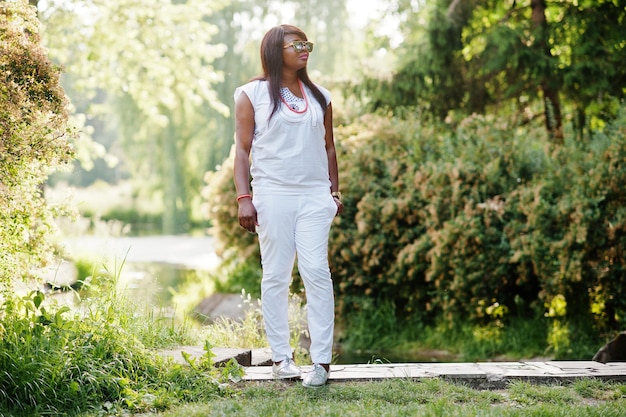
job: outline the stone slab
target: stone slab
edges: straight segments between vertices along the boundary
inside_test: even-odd
[[[210,350],[214,353],[213,362],[216,366],[224,366],[230,359],[235,359],[241,366],[248,367],[252,366],[252,351],[249,349],[225,348],[214,348]],[[165,357],[169,357],[178,363],[185,364],[186,362],[182,354],[183,351],[188,354],[191,358],[197,358],[202,357],[205,353],[204,348],[197,346],[182,346],[175,349],[159,351],[159,354]]]

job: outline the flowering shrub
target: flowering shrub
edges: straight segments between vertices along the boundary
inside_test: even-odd
[[[52,229],[51,212],[43,197],[41,186],[52,169],[71,160],[72,154],[66,124],[68,118],[66,97],[59,84],[59,70],[49,60],[40,44],[36,11],[24,1],[0,3],[0,284],[6,284],[11,278],[27,276],[32,266],[43,265],[54,250],[49,238]]]

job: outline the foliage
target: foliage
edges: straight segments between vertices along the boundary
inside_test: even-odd
[[[515,311],[515,296],[525,291],[537,296],[522,280],[516,281],[515,265],[506,262],[510,251],[503,230],[505,223],[503,212],[507,192],[533,177],[545,162],[539,149],[536,132],[511,129],[506,123],[489,118],[471,117],[461,122],[456,131],[438,131],[430,126],[420,126],[418,122],[387,121],[381,118],[366,118],[342,132],[340,162],[343,181],[342,189],[346,190],[346,209],[331,232],[331,256],[334,279],[344,302],[355,296],[374,296],[394,302],[399,317],[423,316],[427,323],[442,316],[447,322],[459,317],[489,321],[486,309],[498,302]],[[360,306],[343,304],[342,310],[358,310]]]
[[[235,256],[232,256],[220,264],[219,269],[219,274],[220,278],[215,278],[215,288],[217,292],[228,293],[236,293],[244,290],[253,296],[259,298],[261,297],[261,290],[262,272],[259,268],[259,264],[251,259],[242,259]]]
[[[206,215],[211,223],[211,233],[215,238],[214,251],[222,258],[221,271],[226,278],[218,280],[218,287],[223,291],[237,292],[244,290],[256,297],[260,297],[260,283],[262,275],[260,271],[260,253],[256,235],[245,232],[238,224],[238,207],[236,203],[236,192],[233,182],[234,147],[232,148],[229,156],[216,170],[205,175],[205,186],[202,192],[206,208]]]
[[[198,359],[189,358],[186,365],[171,363],[149,347],[162,348],[169,343],[163,339],[156,340],[155,336],[169,334],[170,344],[175,337],[174,345],[188,342],[187,329],[176,327],[163,317],[147,314],[130,301],[114,293],[91,287],[90,292],[98,294],[82,301],[79,309],[73,310],[56,302],[54,297],[35,291],[23,297],[13,296],[5,299],[0,311],[3,318],[0,342],[0,366],[3,371],[0,375],[0,413],[8,412],[12,415],[59,415],[74,414],[90,410],[109,415],[128,412],[154,412],[177,404],[208,400],[227,393],[225,382],[241,377],[241,368],[234,363],[221,370],[213,367],[210,344],[205,346],[205,355]]]
[[[234,146],[227,159],[214,171],[206,174],[204,180],[206,185],[202,192],[206,205],[206,213],[212,225],[212,234],[216,237],[215,250],[219,257],[228,257],[228,249],[236,249],[240,258],[254,258],[259,259],[258,243],[254,234],[245,234],[238,223],[238,207],[236,203],[236,192],[233,181]]]
[[[345,352],[359,352],[381,357],[387,359],[388,353],[401,352],[400,357],[410,357],[410,349],[400,344],[404,341],[420,339],[426,343],[430,342],[423,338],[424,325],[417,319],[409,321],[399,318],[396,313],[396,305],[394,301],[386,299],[378,300],[373,297],[351,297],[345,304],[359,304],[359,309],[350,312],[340,311],[337,321],[337,332],[340,336],[338,341]]]
[[[617,119],[589,144],[568,141],[561,147],[546,146],[546,134],[540,126],[519,126],[502,118],[475,115],[448,126],[366,115],[355,123],[337,128],[336,134],[345,209],[331,230],[330,259],[337,295],[338,316],[342,324],[350,324],[350,318],[365,316],[371,303],[394,313],[382,323],[411,323],[455,329],[462,324],[476,327],[475,337],[504,328],[513,319],[534,320],[546,333],[544,346],[559,358],[575,354],[569,341],[580,333],[601,334],[619,329],[626,311],[618,295],[622,292],[625,262],[622,249],[626,243],[624,202],[626,174],[624,160],[626,113],[622,108]],[[237,248],[240,254],[252,245],[250,237],[238,230],[229,164],[223,166],[209,184],[213,224],[224,247]],[[564,301],[557,310],[551,310],[559,299]]]
[[[3,287],[14,277],[27,277],[33,267],[44,266],[55,251],[50,238],[54,230],[52,219],[53,210],[44,200],[41,185],[52,170],[62,166],[72,159],[71,139],[73,134],[66,128],[67,118],[67,100],[59,83],[59,69],[51,63],[40,44],[39,27],[35,12],[25,1],[0,2],[0,283]]]
[[[624,308],[615,295],[621,291],[624,263],[620,248],[624,245],[623,193],[616,188],[623,184],[625,173],[615,164],[624,158],[623,110],[618,120],[589,146],[573,143],[558,149],[542,148],[545,139],[540,131],[519,128],[492,117],[471,117],[461,122],[455,131],[432,132],[429,127],[415,126],[414,122],[361,121],[365,126],[352,133],[341,143],[344,150],[339,158],[346,197],[347,209],[332,230],[331,248],[334,276],[340,294],[382,297],[395,302],[398,314],[404,317],[423,316],[429,322],[440,317],[451,326],[461,320],[479,324],[505,322],[508,317],[535,318],[557,296],[567,299],[567,310],[559,317],[580,320],[596,330],[615,330]],[[359,305],[344,305],[342,311],[354,311]]]

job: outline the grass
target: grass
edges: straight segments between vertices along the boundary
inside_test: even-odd
[[[130,298],[118,290],[119,270],[81,265],[81,269],[90,275],[79,291],[79,304],[71,308],[55,302],[53,298],[37,290],[24,296],[5,293],[0,310],[0,416],[65,416],[90,417],[131,415],[148,417],[209,416],[399,416],[626,416],[626,385],[592,379],[583,379],[567,385],[549,386],[514,381],[505,390],[485,391],[435,378],[418,380],[400,379],[377,382],[342,383],[334,382],[318,390],[308,390],[293,382],[241,382],[242,369],[234,362],[221,369],[213,366],[210,346],[266,347],[260,311],[250,296],[242,292],[242,303],[251,305],[242,321],[224,320],[202,329],[193,326],[190,322],[173,320],[170,316]],[[206,353],[200,358],[187,358],[187,364],[177,364],[158,355],[158,349],[191,344],[204,344]],[[295,346],[305,327],[300,298],[294,294],[291,305],[292,342]],[[472,352],[479,356],[504,347],[512,351],[528,345],[512,333],[502,332],[502,345]],[[481,337],[499,335],[491,329],[468,329],[460,338],[474,336],[474,345],[479,348]],[[424,332],[424,340],[434,342],[446,332]],[[530,337],[532,328],[520,326],[530,340],[544,338],[541,332]],[[297,350],[298,362],[305,363],[307,353]],[[460,341],[449,338],[443,342],[454,348]],[[380,316],[380,324],[398,325]],[[367,321],[361,318],[362,332],[367,332]],[[371,335],[363,341],[377,342]]]
[[[178,417],[231,416],[251,417],[310,416],[362,417],[367,416],[566,416],[626,416],[626,387],[621,384],[591,380],[581,380],[566,386],[538,386],[523,382],[513,382],[507,390],[489,391],[479,390],[435,378],[416,381],[402,379],[363,383],[332,383],[322,389],[312,390],[304,388],[299,384],[287,382],[239,383],[230,396],[203,403],[183,405],[149,416]]]

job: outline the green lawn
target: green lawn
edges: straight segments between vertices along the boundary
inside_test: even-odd
[[[162,413],[146,414],[141,416],[185,417],[216,416],[335,416],[339,417],[388,416],[596,416],[626,416],[626,385],[590,379],[586,379],[562,386],[533,385],[525,382],[513,382],[504,390],[491,391],[474,389],[465,385],[446,382],[439,379],[427,379],[416,381],[398,379],[379,382],[357,383],[331,383],[325,387],[315,390],[303,388],[299,383],[278,381],[246,383],[235,385],[229,395],[207,403],[180,405]]]

